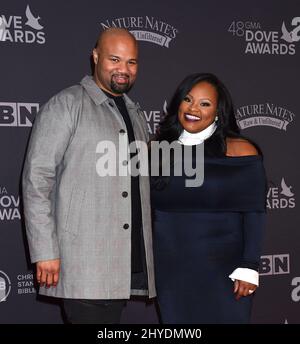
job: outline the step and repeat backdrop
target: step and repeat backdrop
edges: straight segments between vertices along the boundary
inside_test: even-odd
[[[268,181],[267,209],[268,219],[260,271],[260,286],[255,298],[252,323],[300,323],[300,239],[298,202],[299,180],[299,132],[300,100],[299,91],[300,69],[300,2],[296,0],[206,1],[199,0],[129,1],[116,0],[112,2],[93,0],[84,1],[32,0],[1,0],[0,7],[0,157],[1,161],[0,178],[0,323],[63,323],[59,305],[54,300],[38,297],[35,281],[34,268],[30,263],[23,221],[20,179],[25,152],[33,121],[41,105],[57,92],[80,81],[84,75],[90,74],[90,56],[98,34],[108,27],[123,27],[131,31],[139,41],[140,51],[140,66],[138,79],[129,96],[141,104],[148,123],[149,133],[154,134],[166,106],[178,83],[188,74],[195,72],[213,72],[228,86],[235,102],[236,117],[243,134],[251,138],[259,144],[264,152]],[[139,300],[130,300],[122,316],[122,323],[159,323],[155,301],[146,303]]]

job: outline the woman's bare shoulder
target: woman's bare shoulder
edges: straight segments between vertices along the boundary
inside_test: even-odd
[[[259,154],[255,146],[247,140],[242,138],[227,138],[226,140],[227,150],[226,155],[229,156],[242,156],[257,155]]]

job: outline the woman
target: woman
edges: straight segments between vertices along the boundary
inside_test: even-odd
[[[154,245],[157,291],[159,304],[163,323],[249,323],[253,293],[258,285],[258,270],[265,217],[265,194],[266,184],[261,152],[257,146],[241,136],[235,119],[231,97],[225,86],[212,74],[197,73],[186,77],[178,87],[168,108],[168,114],[161,123],[155,142],[179,142],[181,147],[190,146],[192,151],[193,166],[197,165],[195,149],[204,142],[204,181],[201,187],[186,187],[187,175],[177,176],[164,176],[162,172],[166,159],[161,159],[159,163],[161,173],[156,177],[152,176],[152,202],[154,218]],[[180,162],[174,153],[170,161],[171,171],[175,169],[176,164],[185,163],[185,154]]]

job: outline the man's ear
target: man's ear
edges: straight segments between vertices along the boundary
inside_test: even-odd
[[[98,53],[96,49],[93,49],[93,59],[95,64],[99,63],[98,62],[98,57],[99,59]]]

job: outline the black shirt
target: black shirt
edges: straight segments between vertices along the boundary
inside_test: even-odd
[[[142,237],[141,233],[142,229],[142,215],[140,193],[139,180],[139,176],[131,176],[131,207],[132,229],[132,234],[131,239],[132,243],[131,248],[131,260],[132,272],[139,272],[143,271],[142,256]],[[123,96],[115,96],[109,93],[102,90],[109,98],[113,99],[119,111],[122,116],[126,126],[128,137],[129,144],[135,141],[135,138],[132,124]],[[130,160],[138,153],[130,153]]]

